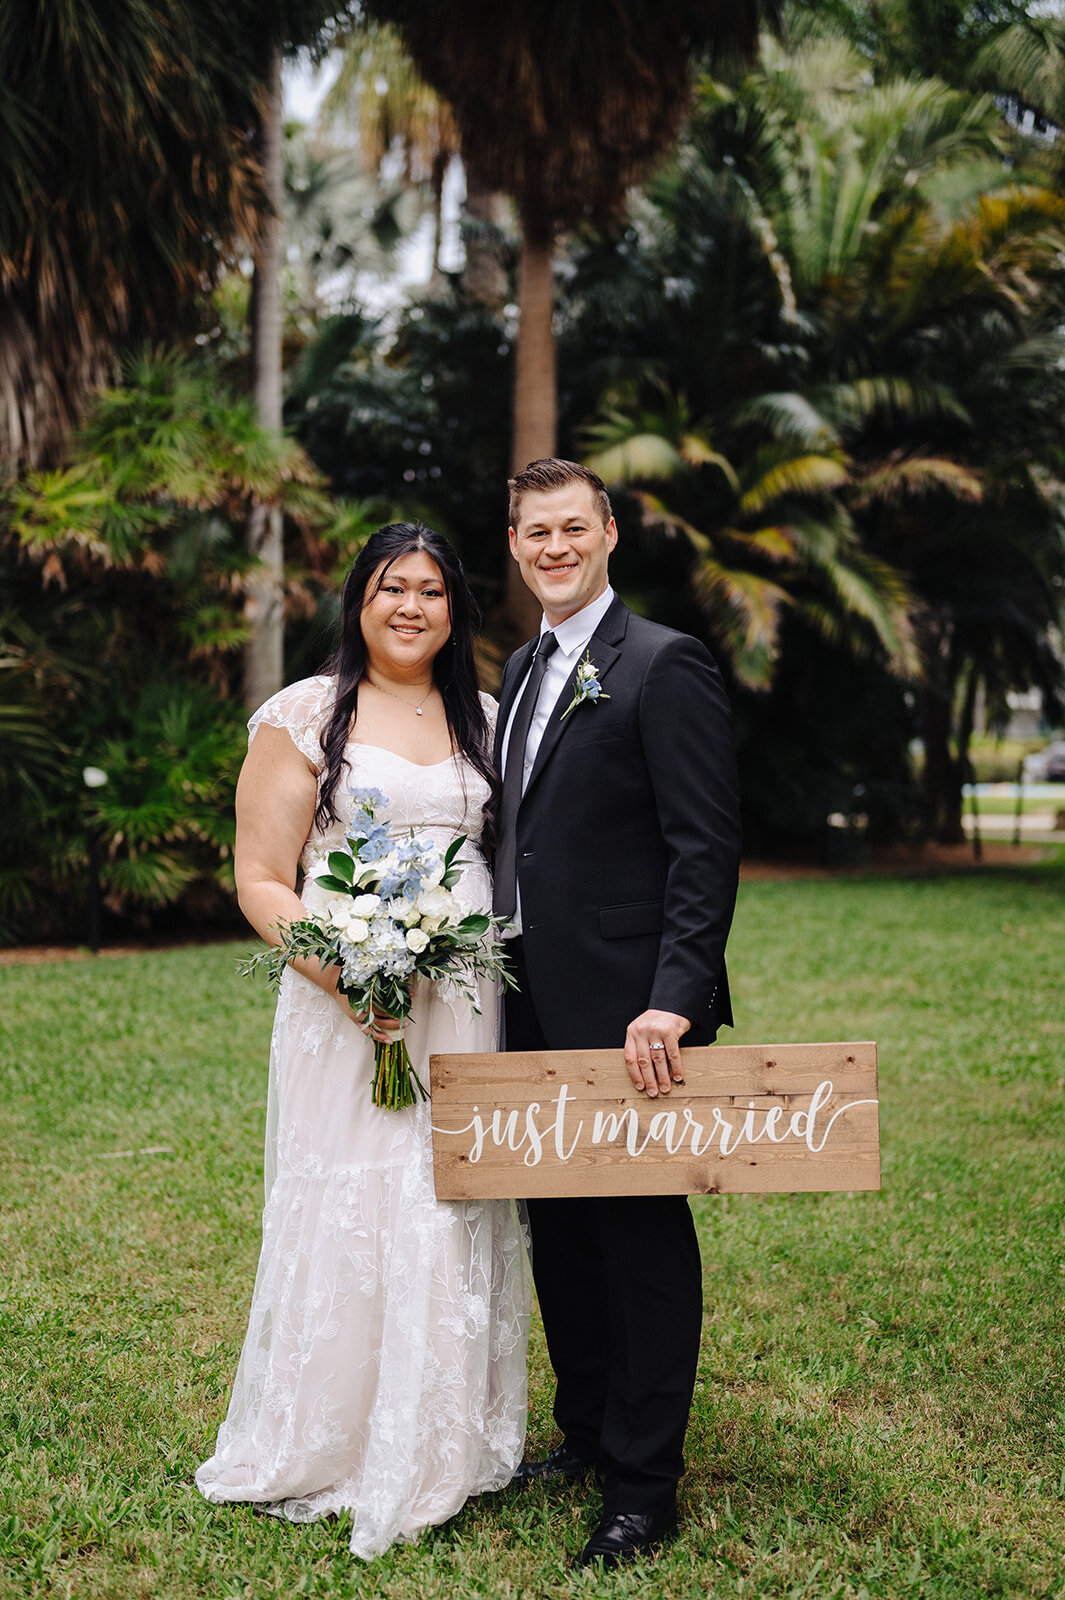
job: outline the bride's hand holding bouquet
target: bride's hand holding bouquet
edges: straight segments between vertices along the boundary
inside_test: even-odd
[[[375,1042],[375,1072],[371,1097],[375,1105],[397,1110],[427,1096],[402,1037],[378,1038],[382,1018],[403,1023],[410,1014],[416,978],[451,983],[478,1010],[474,979],[482,974],[511,984],[502,947],[496,936],[497,920],[485,913],[467,912],[452,892],[463,871],[458,857],[466,837],[460,836],[444,849],[412,832],[404,839],[394,839],[378,813],[388,807],[388,798],[376,789],[355,791],[356,807],[342,848],[327,852],[325,870],[312,874],[316,887],[333,895],[324,908],[279,927],[280,944],[251,958],[241,969],[248,974],[263,967],[276,986],[286,965],[294,959],[317,958],[324,967],[339,967],[338,992],[347,999],[357,1023]]]

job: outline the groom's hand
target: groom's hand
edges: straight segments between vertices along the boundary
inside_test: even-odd
[[[672,1082],[684,1082],[679,1040],[691,1028],[689,1018],[660,1010],[647,1010],[628,1025],[625,1043],[625,1063],[635,1089],[646,1092],[650,1098],[669,1093]]]

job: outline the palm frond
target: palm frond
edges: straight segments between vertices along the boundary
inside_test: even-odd
[[[469,15],[465,0],[367,0],[366,11],[374,20],[395,25],[421,75],[452,108],[464,150],[485,183],[515,196],[526,223],[541,232],[552,224],[616,217],[628,188],[642,178],[659,153],[673,141],[687,104],[692,60],[701,52],[754,51],[761,20],[778,9],[771,3],[676,0],[666,5],[529,8],[510,0],[478,11],[478,50],[469,50]]]
[[[841,430],[848,432],[865,428],[870,422],[919,421],[948,419],[970,424],[971,419],[964,402],[948,384],[917,375],[882,374],[866,376],[816,389],[812,392],[814,400]]]
[[[907,456],[898,455],[866,467],[855,478],[855,493],[849,501],[853,509],[862,509],[876,502],[890,505],[906,497],[944,491],[953,498],[963,502],[976,503],[984,498],[984,484],[980,475],[962,463],[943,457],[915,454]]]
[[[1065,37],[1060,18],[1049,15],[1026,15],[1024,19],[1006,24],[996,31],[978,51],[973,66],[974,79],[997,91],[1009,90],[1023,104],[1042,114],[1051,125],[1061,126],[1065,116]]]
[[[164,6],[133,0],[104,16],[97,6],[40,7],[32,0],[9,0],[0,10],[0,94],[10,135],[0,185],[0,459],[28,465],[51,464],[90,390],[109,378],[114,346],[135,327],[158,335],[187,331],[204,287],[215,281],[241,242],[255,239],[261,205],[258,168],[248,130],[257,126],[256,93],[265,66],[266,28],[257,41],[245,6],[221,12],[196,0],[176,0]]]
[[[739,509],[743,515],[754,515],[763,511],[775,501],[789,495],[807,496],[825,494],[840,488],[849,482],[850,476],[847,464],[837,456],[809,453],[764,465],[757,456],[751,468],[752,479],[739,500]]]
[[[813,452],[821,452],[841,448],[841,438],[832,422],[821,412],[812,398],[800,393],[771,391],[756,396],[739,407],[735,414],[735,422],[740,425],[750,422],[763,426],[775,440]]]
[[[734,552],[762,557],[776,564],[795,560],[797,552],[793,529],[785,525],[761,527],[753,531],[724,526],[715,530],[714,544],[726,550],[731,546]]]
[[[780,622],[783,611],[791,602],[787,591],[772,581],[753,573],[728,567],[712,557],[706,556],[697,563],[694,581],[695,593],[707,615],[735,676],[745,687],[756,690],[769,689],[780,648]]]
[[[657,433],[641,433],[632,435],[611,445],[585,456],[584,462],[608,484],[617,484],[643,480],[666,480],[676,477],[687,465],[681,453],[671,441]]]

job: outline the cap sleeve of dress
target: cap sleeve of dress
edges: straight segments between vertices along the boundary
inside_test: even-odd
[[[260,725],[266,724],[283,729],[303,755],[320,771],[324,765],[321,738],[331,707],[334,694],[334,682],[330,677],[318,676],[293,683],[275,694],[254,712],[248,723],[250,745]]]
[[[489,735],[494,737],[498,713],[498,703],[492,696],[480,690],[479,697],[487,719]]]

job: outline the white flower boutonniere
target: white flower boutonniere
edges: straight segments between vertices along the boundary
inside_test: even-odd
[[[597,669],[590,657],[590,652],[586,650],[585,655],[577,667],[574,697],[559,720],[563,720],[576,708],[586,701],[596,702],[600,699],[610,699],[609,695],[603,693],[597,674]]]

